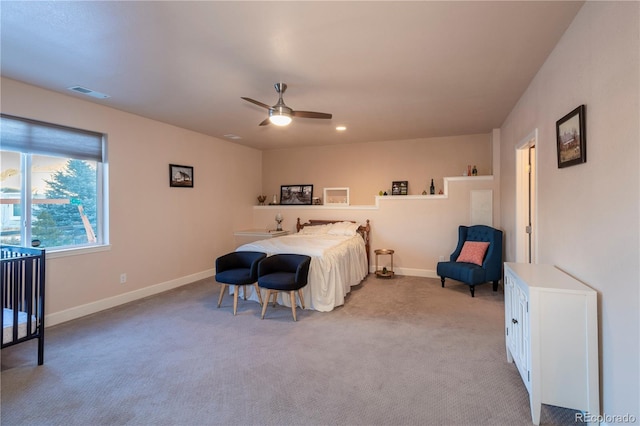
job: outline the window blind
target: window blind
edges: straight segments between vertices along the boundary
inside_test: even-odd
[[[84,160],[91,160],[103,162],[103,134],[17,117],[4,114],[0,114],[0,149],[27,153],[60,156]]]

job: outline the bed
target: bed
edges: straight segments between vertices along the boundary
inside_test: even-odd
[[[303,225],[298,217],[295,234],[257,241],[239,246],[236,251],[260,251],[268,255],[289,253],[307,255],[311,257],[308,284],[302,289],[306,308],[326,312],[344,304],[346,296],[353,286],[360,284],[368,274],[369,256],[369,238],[370,228],[369,219],[364,226],[351,221],[311,220]],[[245,286],[247,299],[258,301],[254,286]],[[290,299],[279,294],[278,303],[290,307]]]
[[[43,365],[44,339],[45,264],[45,249],[28,248],[2,245],[0,249],[0,288],[0,299],[3,308],[1,314],[3,325],[1,348],[7,347],[34,339],[38,339],[38,365]]]

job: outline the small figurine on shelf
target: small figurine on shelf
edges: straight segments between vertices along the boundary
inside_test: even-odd
[[[275,220],[277,223],[276,231],[282,231],[282,226],[281,224],[283,220],[281,213],[277,213],[275,217]]]
[[[472,174],[471,165],[468,165],[467,172],[466,176],[471,176]]]
[[[422,193],[422,195],[427,195],[427,191],[425,190],[423,190]]]
[[[472,170],[472,174],[473,176],[477,176],[478,172],[476,166],[474,165]]]
[[[259,205],[264,205],[266,198],[266,196],[264,195],[259,195],[257,198],[259,202]]]

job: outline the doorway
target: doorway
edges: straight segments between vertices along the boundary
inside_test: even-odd
[[[515,241],[516,247],[516,262],[523,263],[536,263],[537,255],[537,173],[536,165],[538,129],[536,129],[522,140],[516,149],[516,237]]]

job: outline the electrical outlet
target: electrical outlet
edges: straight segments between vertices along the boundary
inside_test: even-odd
[[[126,273],[122,273],[120,276],[120,283],[122,284],[126,283],[127,279],[127,275]]]

